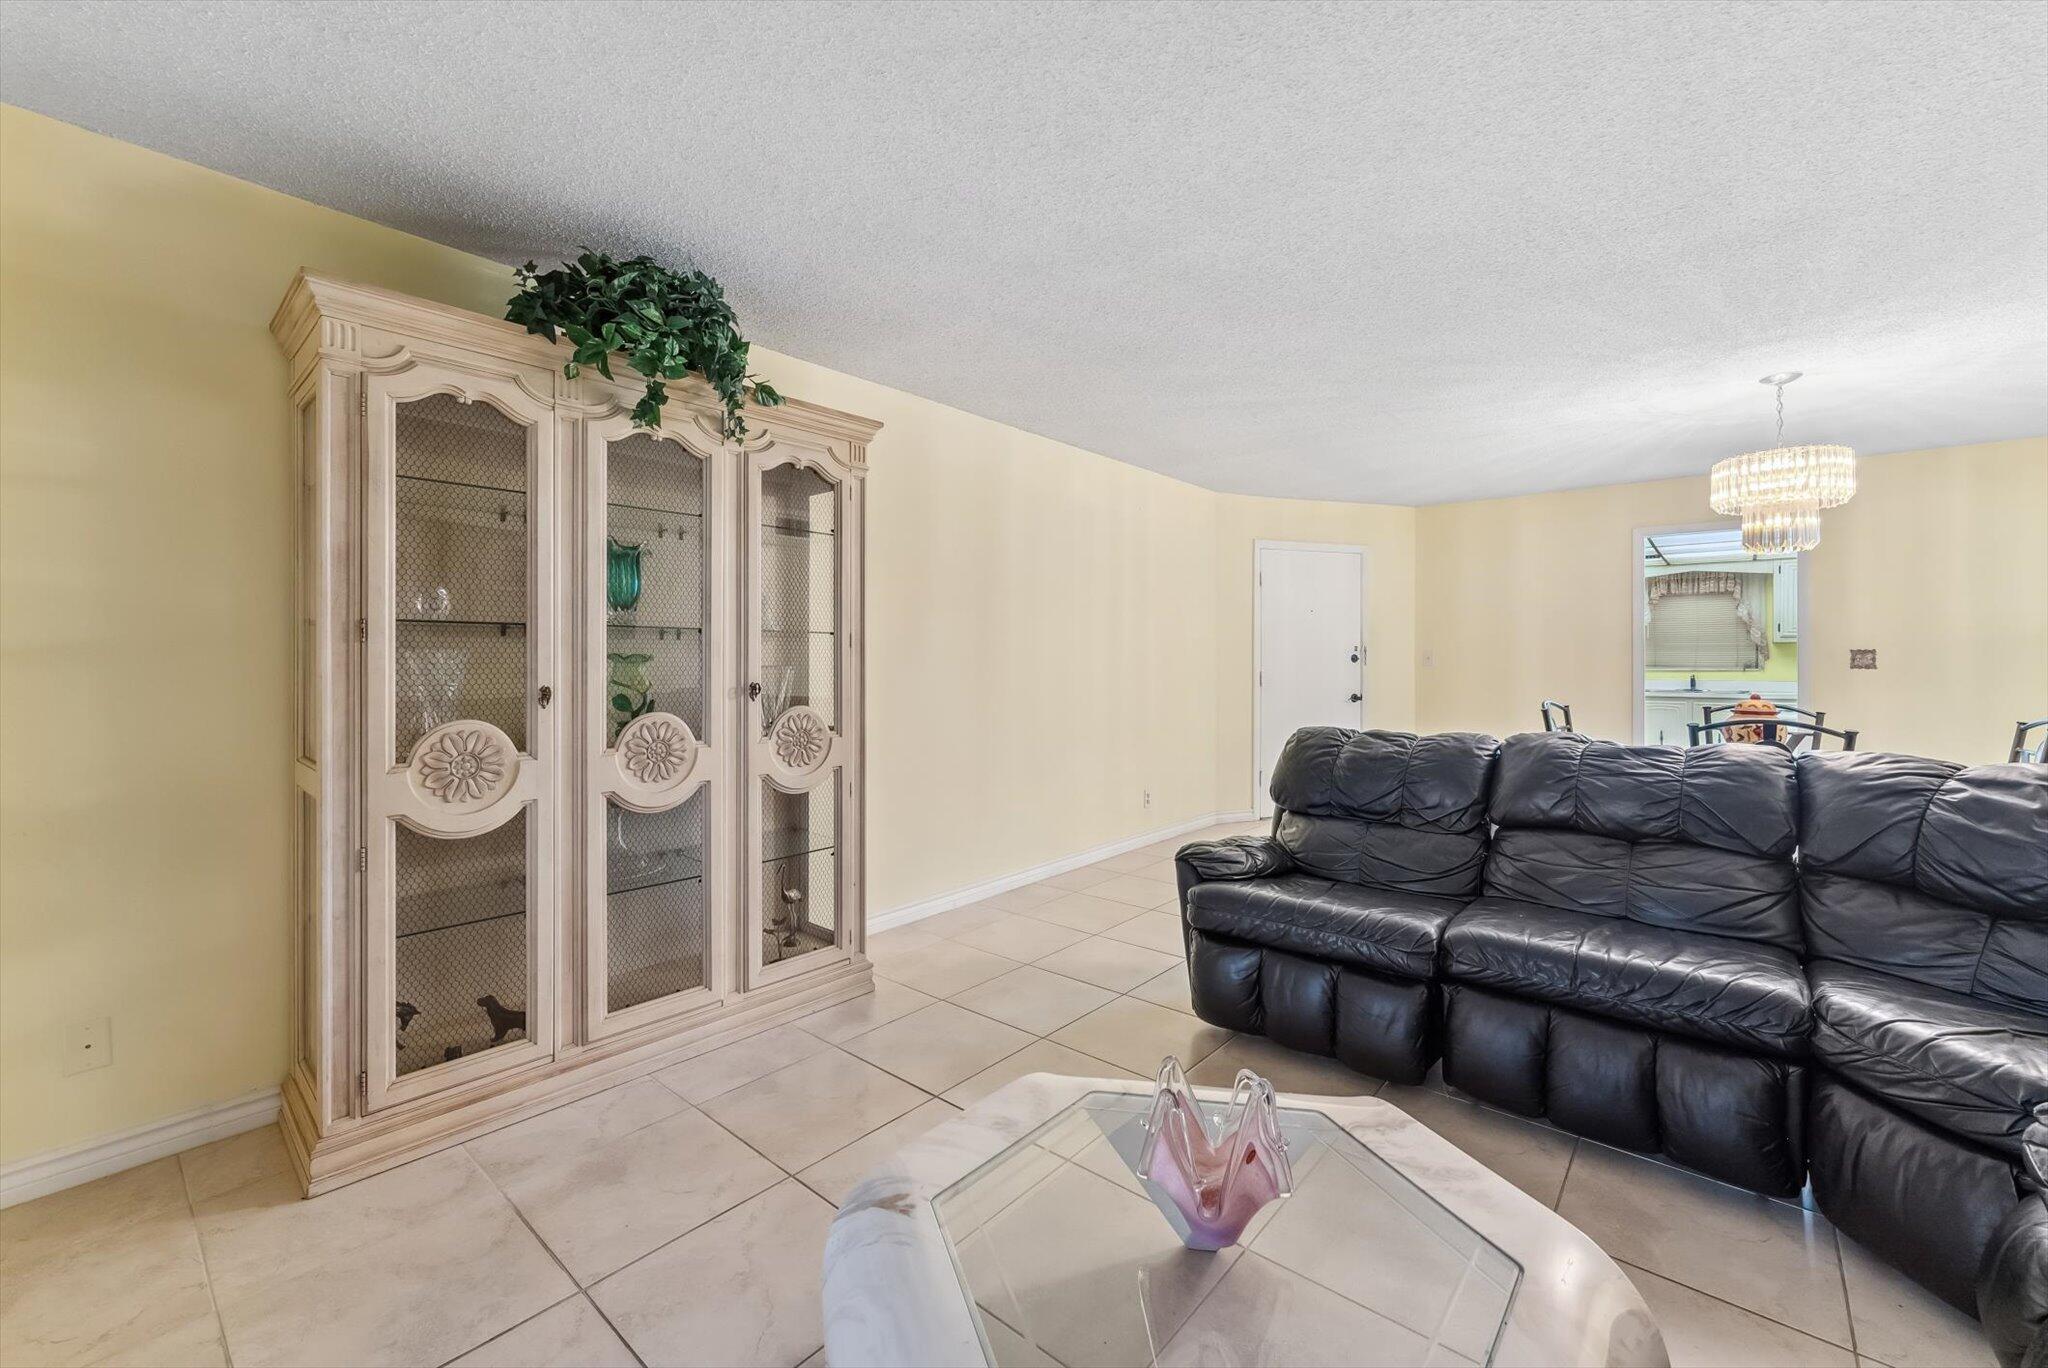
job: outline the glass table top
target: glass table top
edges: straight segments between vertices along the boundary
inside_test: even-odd
[[[1259,1212],[1236,1247],[1210,1253],[1185,1249],[1135,1173],[1150,1096],[1093,1092],[937,1195],[933,1207],[965,1295],[972,1303],[989,1363],[1001,1365],[1300,1365],[1320,1363],[1454,1366],[1489,1362],[1522,1271],[1514,1261],[1321,1112],[1291,1108],[1279,1112],[1294,1175],[1294,1194]]]

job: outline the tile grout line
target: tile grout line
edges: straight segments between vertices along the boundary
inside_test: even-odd
[[[224,1318],[221,1312],[206,1249],[206,1242],[198,1222],[195,1203],[192,1197],[189,1179],[183,1161],[183,1155],[189,1151],[182,1151],[173,1157],[178,1169],[180,1190],[184,1196],[195,1243],[200,1253],[202,1273],[206,1280],[209,1302],[220,1338],[223,1357],[229,1368],[234,1366],[233,1351],[226,1331]]]
[[[1842,1246],[1842,1232],[1829,1221],[1834,1238],[1838,1274],[1842,1291],[1844,1312],[1850,1341],[1849,1347],[1852,1354],[1860,1360],[1862,1356],[1859,1348],[1853,1300],[1847,1287],[1846,1264]]]
[[[532,1225],[516,1200],[499,1185],[494,1177],[469,1153],[466,1144],[460,1147],[468,1158],[482,1170],[495,1189],[499,1191],[520,1221],[524,1225],[563,1272],[576,1290],[571,1296],[584,1296],[590,1303],[593,1308],[626,1346],[637,1362],[645,1368],[645,1360],[640,1354],[638,1350],[616,1325],[595,1297],[590,1295],[591,1289],[619,1273],[706,1226],[712,1222],[780,1185],[780,1179],[764,1188],[743,1197],[693,1225],[653,1248],[648,1250],[616,1268],[609,1270],[586,1285],[563,1263],[560,1257],[544,1237]],[[790,1174],[774,1161],[741,1138],[717,1123],[715,1119],[704,1113],[693,1104],[677,1095],[687,1109],[695,1111],[709,1123],[765,1162],[785,1179],[795,1180],[795,1175]],[[483,1344],[478,1344],[463,1351],[464,1355],[473,1352]],[[495,1334],[481,1343],[486,1344],[499,1337]]]
[[[451,1362],[473,1352],[567,1301],[580,1296],[586,1299],[641,1367],[645,1368],[645,1360],[593,1298],[588,1297],[586,1287],[567,1266],[551,1245],[534,1226],[516,1199],[499,1184],[496,1178],[469,1150],[467,1141],[458,1147],[504,1200],[515,1216],[568,1279],[575,1291],[547,1307],[453,1356]],[[637,1133],[647,1127],[640,1127],[627,1134]]]
[[[1550,1209],[1561,1216],[1561,1205],[1581,1144],[1579,1139],[1575,1136],[1568,1155],[1564,1172],[1560,1178],[1556,1196],[1550,1204]]]
[[[442,1364],[440,1368],[447,1368],[466,1356],[492,1344],[539,1319],[540,1317],[584,1296],[583,1291],[579,1285],[575,1290],[555,1302],[543,1308],[532,1315],[492,1335],[477,1345],[461,1351],[451,1357]],[[644,1363],[628,1344],[629,1353],[634,1353],[635,1360],[641,1363],[644,1368]],[[622,1343],[625,1341],[621,1336]]]
[[[1640,1272],[1684,1288],[1692,1293],[1828,1347],[1850,1353],[1852,1357],[1857,1357],[1855,1349],[1772,1316],[1758,1309],[1695,1286],[1679,1278],[1622,1259],[1610,1254],[1609,1258],[1621,1269]]]
[[[779,1162],[767,1155],[743,1137],[739,1135],[735,1132],[719,1123],[717,1119],[706,1112],[700,1107],[693,1103],[687,1103],[716,1128],[729,1136],[744,1147],[789,1179],[796,1181],[801,1185],[809,1189],[809,1185],[803,1183],[797,1172],[787,1169]],[[907,1079],[903,1079],[893,1074],[887,1075],[896,1079],[920,1093],[923,1099],[916,1103],[911,1107],[893,1117],[886,1120],[868,1131],[864,1132],[854,1141],[847,1142],[850,1144],[859,1142],[857,1141],[864,1138],[885,1126],[890,1124],[920,1107],[923,1106],[925,1101],[934,1100],[944,1100],[938,1099],[936,1094],[930,1094],[920,1086]],[[762,1075],[761,1077],[740,1085],[733,1089],[728,1089],[726,1092],[718,1094],[717,1097],[706,1099],[708,1101],[715,1101],[719,1098],[727,1096],[741,1088],[747,1087],[754,1083],[760,1082],[767,1078],[796,1067],[799,1065],[806,1064],[817,1058],[827,1051],[821,1051],[802,1059],[794,1062],[779,1069],[774,1070],[769,1074]],[[827,1050],[845,1054],[850,1058],[874,1068],[881,1072],[887,1074],[888,1070],[884,1070],[859,1056],[844,1050],[826,1041]],[[748,1200],[753,1200],[751,1195],[740,1203],[735,1203],[733,1207],[729,1207],[716,1214],[721,1216],[726,1212],[734,1209]],[[707,1222],[700,1222],[698,1227],[692,1227],[692,1230],[699,1228],[702,1224],[707,1224],[709,1219],[716,1219],[716,1215],[715,1217],[707,1218]],[[831,1154],[828,1154],[819,1160],[813,1162],[822,1162],[824,1158],[829,1158]],[[647,1255],[642,1255],[631,1262],[636,1262]],[[611,1277],[612,1273],[607,1273],[605,1277]],[[674,1238],[680,1239],[683,1235],[679,1235]],[[831,1153],[837,1153],[838,1151],[834,1149]],[[691,1232],[686,1231],[682,1234],[687,1234]],[[752,1195],[757,1196],[761,1194],[757,1193]],[[842,1149],[847,1146],[841,1146]],[[613,1270],[616,1272],[622,1270]],[[656,1251],[648,1251],[651,1253]],[[624,1265],[623,1267],[631,1265]]]

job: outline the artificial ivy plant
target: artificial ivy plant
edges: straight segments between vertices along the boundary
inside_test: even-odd
[[[631,416],[635,426],[657,427],[667,398],[665,380],[680,379],[692,370],[706,378],[724,405],[723,435],[734,441],[747,436],[742,410],[748,398],[765,407],[783,403],[780,393],[746,373],[749,344],[740,336],[735,317],[717,281],[700,271],[675,273],[643,255],[622,260],[586,249],[572,262],[541,273],[531,261],[516,272],[521,291],[508,301],[507,319],[553,341],[564,335],[575,349],[563,372],[573,378],[585,364],[611,379],[610,354],[621,351],[648,383]]]

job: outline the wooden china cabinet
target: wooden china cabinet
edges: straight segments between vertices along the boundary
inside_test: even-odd
[[[659,430],[635,428],[628,417],[643,383],[615,358],[618,381],[562,375],[565,352],[515,325],[367,287],[301,274],[272,322],[290,365],[297,471],[296,716],[292,1061],[283,1085],[286,1144],[310,1195],[596,1091],[675,1056],[860,993],[872,980],[864,950],[862,653],[863,479],[874,422],[801,402],[748,410],[745,442],[722,440],[717,397],[701,382],[673,383]]]

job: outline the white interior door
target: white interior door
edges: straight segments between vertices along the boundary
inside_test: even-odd
[[[1261,544],[1257,549],[1256,744],[1255,808],[1261,816],[1271,813],[1270,776],[1285,741],[1297,728],[1316,725],[1362,727],[1365,715],[1364,553],[1363,548]]]

